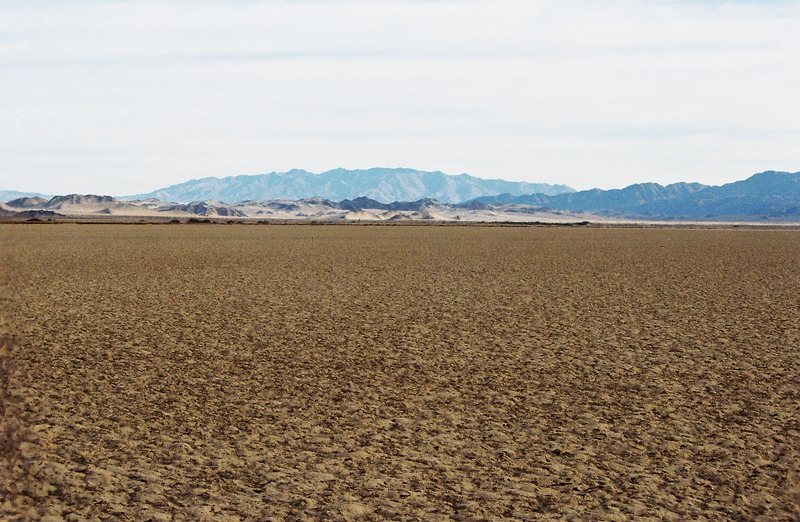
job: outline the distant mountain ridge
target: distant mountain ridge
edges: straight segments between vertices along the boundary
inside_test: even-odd
[[[149,198],[135,201],[124,201],[108,196],[74,194],[49,198],[22,197],[0,204],[0,215],[24,217],[24,212],[62,212],[70,215],[89,214],[127,216],[156,214],[160,215],[273,218],[288,219],[369,219],[464,219],[517,220],[573,216],[662,221],[693,221],[800,222],[800,172],[765,171],[743,180],[718,186],[710,186],[697,183],[676,183],[664,186],[656,183],[640,183],[620,189],[606,190],[596,189],[552,195],[537,193],[523,195],[503,194],[479,197],[460,203],[449,203],[426,197],[386,202],[363,196],[335,200],[321,197],[305,198],[276,198],[228,203],[211,199],[197,200],[186,203]]]
[[[635,184],[621,189],[606,190],[594,189],[558,195],[532,194],[517,196],[509,194],[476,198],[464,204],[473,208],[495,205],[530,205],[574,212],[587,212],[603,216],[646,219],[687,220],[800,220],[800,172],[765,171],[744,180],[717,186],[710,186],[697,183],[676,183],[665,186],[654,183]]]
[[[249,200],[256,201],[279,199],[300,199],[312,197],[321,197],[332,200],[340,200],[367,197],[383,203],[431,198],[447,203],[456,203],[480,197],[505,193],[516,195],[535,193],[554,194],[574,192],[573,188],[563,185],[507,181],[499,179],[483,179],[465,174],[450,175],[437,171],[431,172],[405,168],[375,168],[363,170],[349,170],[340,168],[316,174],[303,170],[292,170],[284,173],[274,172],[266,174],[233,176],[222,178],[211,177],[191,180],[147,193],[124,197],[119,199],[155,199],[185,203],[196,201],[214,200],[235,203]]]
[[[44,194],[33,192],[28,192],[12,190],[0,190],[0,201],[3,202],[25,197],[34,197],[49,198],[52,196]]]

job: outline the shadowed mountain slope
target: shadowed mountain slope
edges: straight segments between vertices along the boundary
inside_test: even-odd
[[[793,173],[772,171],[766,171],[752,176],[748,179],[719,186],[709,186],[696,183],[677,183],[664,186],[654,183],[635,184],[621,189],[607,190],[595,189],[559,195],[533,194],[518,196],[507,194],[491,197],[481,197],[462,204],[466,208],[485,206],[518,204],[531,205],[576,212],[587,212],[608,216],[655,219],[683,219],[696,220],[719,219],[766,220],[800,220],[800,172]]]

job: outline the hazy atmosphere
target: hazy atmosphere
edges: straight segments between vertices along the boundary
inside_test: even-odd
[[[790,2],[611,2],[601,7],[591,2],[452,1],[76,2],[3,2],[0,11],[0,188],[56,193],[85,192],[132,195],[191,178],[247,174],[303,168],[317,172],[337,167],[405,166],[492,178],[568,184],[574,188],[617,187],[640,181],[724,183],[767,169],[796,170],[800,120],[800,5]]]

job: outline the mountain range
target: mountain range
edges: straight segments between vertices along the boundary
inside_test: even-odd
[[[596,189],[557,195],[535,194],[516,196],[509,194],[475,198],[465,204],[471,207],[510,205],[528,205],[573,212],[585,212],[608,217],[662,220],[735,220],[755,221],[770,220],[793,221],[800,220],[800,172],[765,171],[743,180],[718,186],[710,186],[697,183],[677,183],[664,186],[656,183],[635,184],[621,189],[606,190]]]
[[[316,174],[303,170],[295,170],[256,175],[243,175],[220,178],[212,177],[191,180],[147,193],[120,198],[130,200],[150,198],[181,203],[209,200],[237,203],[248,200],[259,201],[275,199],[299,199],[311,197],[320,197],[332,200],[366,197],[385,203],[396,201],[411,201],[423,198],[432,198],[447,203],[457,203],[483,196],[489,196],[505,193],[516,195],[539,193],[550,195],[575,191],[568,186],[478,178],[467,174],[448,175],[438,171],[430,172],[404,168],[374,168],[363,170],[349,170],[340,168]]]
[[[195,180],[160,191],[129,198],[73,195],[51,197],[19,197],[0,205],[0,210],[7,216],[25,217],[20,212],[53,212],[71,215],[167,216],[256,217],[268,219],[358,219],[388,219],[399,212],[400,217],[438,216],[442,219],[493,220],[517,220],[572,216],[581,219],[588,217],[656,221],[753,221],[800,222],[800,173],[769,171],[756,174],[744,180],[717,186],[694,183],[675,183],[666,186],[654,183],[643,183],[612,190],[593,189],[577,192],[516,194],[508,191],[457,202],[451,201],[477,190],[486,190],[539,185],[507,182],[399,169],[372,169],[368,171],[340,171],[326,178],[329,183],[338,176],[346,178],[346,172],[356,173],[346,188],[338,188],[349,195],[356,185],[378,187],[384,196],[378,199],[361,194],[344,198],[305,197],[261,198],[257,189],[274,190],[265,180],[284,180],[295,177],[291,173],[273,175]],[[390,198],[388,194],[410,194],[422,194],[422,197]],[[325,175],[298,174],[297,179],[317,178]],[[447,201],[440,201],[434,195],[448,193]],[[363,180],[382,179],[380,183],[370,185]],[[492,184],[478,187],[473,180]],[[561,189],[546,185],[553,192]],[[444,181],[436,186],[431,180]]]

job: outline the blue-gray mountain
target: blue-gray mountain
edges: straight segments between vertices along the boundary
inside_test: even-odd
[[[793,173],[772,171],[766,171],[752,176],[748,179],[719,186],[709,186],[696,183],[677,183],[664,186],[654,183],[635,184],[622,189],[607,190],[595,189],[559,195],[532,194],[519,196],[508,194],[477,198],[462,205],[466,207],[479,208],[483,206],[516,204],[541,206],[552,209],[585,212],[612,217],[676,220],[774,220],[797,221],[800,217],[800,172]]]
[[[26,197],[35,197],[50,198],[51,196],[39,193],[31,192],[27,192],[12,190],[0,190],[0,202],[3,202]]]
[[[126,197],[121,199],[155,199],[185,203],[196,201],[213,200],[235,203],[250,200],[259,201],[275,199],[297,199],[316,197],[338,200],[366,197],[385,203],[396,201],[410,201],[425,198],[433,198],[446,203],[461,202],[478,197],[505,193],[516,195],[535,193],[552,194],[575,192],[570,186],[482,179],[465,174],[455,175],[401,168],[374,168],[366,170],[336,169],[317,174],[302,170],[293,170],[283,173],[274,172],[260,175],[245,175],[220,178],[212,177],[192,180],[144,194]]]

